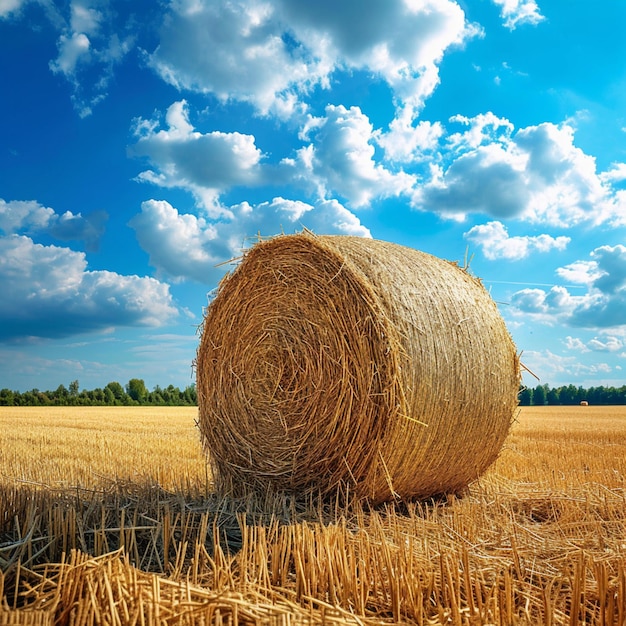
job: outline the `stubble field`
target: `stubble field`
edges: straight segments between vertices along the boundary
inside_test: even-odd
[[[222,499],[214,495],[195,423],[197,408],[0,407],[0,624],[213,624],[386,623],[463,624],[626,624],[626,407],[522,407],[499,459],[466,493],[420,503],[398,503],[373,510],[338,502],[306,503],[284,497],[261,502]]]

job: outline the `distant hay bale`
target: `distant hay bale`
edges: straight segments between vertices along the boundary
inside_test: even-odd
[[[589,405],[588,401],[584,400],[580,402],[580,405],[583,406],[587,406]]]
[[[457,265],[416,250],[386,242],[347,236],[316,236],[307,233],[279,237],[254,245],[233,272],[223,280],[205,318],[196,361],[200,432],[211,461],[218,491],[234,495],[279,492],[329,494],[341,489],[377,504],[397,497],[414,498],[462,490],[497,458],[508,432],[516,409],[520,378],[518,353],[496,306],[482,284]]]

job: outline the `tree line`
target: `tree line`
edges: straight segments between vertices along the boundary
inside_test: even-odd
[[[534,388],[524,387],[520,390],[519,399],[519,404],[523,406],[560,405],[576,405],[586,401],[591,405],[626,405],[626,384],[618,388],[601,386],[586,388],[570,385],[552,388],[545,384]]]
[[[79,380],[72,381],[67,388],[63,384],[53,391],[42,391],[35,389],[25,392],[13,391],[6,388],[0,390],[0,406],[42,406],[53,405],[62,406],[81,405],[85,406],[116,405],[192,406],[197,405],[197,393],[195,383],[182,390],[172,385],[163,388],[157,385],[152,391],[148,390],[143,379],[133,378],[124,387],[118,382],[110,382],[105,387],[92,390],[80,390]],[[585,401],[592,405],[626,405],[626,385],[617,388],[601,386],[586,388],[570,385],[552,388],[546,384],[533,387],[521,387],[519,395],[519,405],[524,406],[559,405],[575,405]]]
[[[172,385],[163,388],[157,385],[152,391],[148,390],[143,379],[133,378],[124,387],[118,382],[110,382],[103,388],[98,388],[91,390],[80,390],[79,380],[72,381],[67,388],[61,384],[55,391],[42,391],[35,389],[24,392],[15,391],[5,388],[0,390],[0,406],[111,406],[120,405],[124,406],[141,405],[166,406],[190,406],[197,405],[197,394],[195,384],[188,385],[184,390]]]

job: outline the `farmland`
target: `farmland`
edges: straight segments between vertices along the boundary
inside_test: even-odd
[[[265,501],[220,499],[213,493],[195,422],[195,407],[1,407],[0,424],[0,623],[248,623],[287,624],[305,623],[596,624],[626,624],[626,407],[567,407],[522,407],[497,463],[465,493],[414,503],[399,503],[371,509],[335,501],[318,504],[281,497]]]

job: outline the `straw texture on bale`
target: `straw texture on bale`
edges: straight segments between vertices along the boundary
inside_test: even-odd
[[[514,417],[520,378],[517,351],[493,300],[479,281],[457,265],[416,250],[381,241],[347,236],[316,236],[306,233],[279,237],[253,245],[232,273],[223,279],[205,317],[196,362],[200,433],[209,454],[218,491],[234,495],[256,492],[333,493],[339,488],[376,503],[399,497],[412,498],[462,490],[496,460]]]

